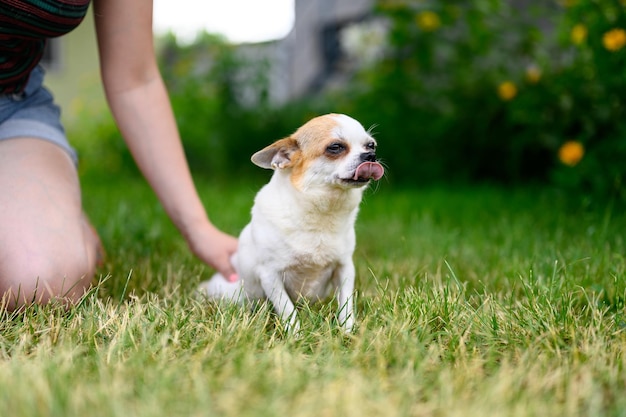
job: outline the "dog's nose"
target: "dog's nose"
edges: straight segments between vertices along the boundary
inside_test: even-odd
[[[367,162],[365,161],[371,162],[375,162],[376,160],[376,156],[375,152],[365,152],[367,153],[362,153],[360,156],[360,160],[363,162]]]

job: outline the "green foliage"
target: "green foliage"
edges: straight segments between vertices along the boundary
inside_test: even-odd
[[[554,174],[559,183],[575,185],[579,189],[590,189],[605,194],[617,192],[622,199],[626,198],[623,185],[626,175],[626,167],[622,162],[626,157],[626,127],[624,123],[626,115],[626,74],[624,70],[626,63],[626,8],[623,2],[605,0],[592,2],[580,1],[572,2],[565,10],[557,31],[561,48],[571,51],[570,61],[556,72],[560,82],[555,81],[564,108],[562,114],[565,124],[562,131],[565,137],[581,142],[587,151],[580,163],[574,167],[562,166]]]
[[[83,174],[97,172],[105,174],[122,172],[136,174],[137,170],[132,157],[117,127],[109,110],[104,107],[104,103],[87,103],[76,109],[76,117],[66,127],[68,138],[79,154],[79,171]]]
[[[522,13],[504,1],[458,2],[401,2],[381,2],[378,11],[390,20],[389,52],[380,63],[363,71],[356,87],[363,95],[345,104],[356,114],[377,121],[379,133],[386,139],[383,149],[395,175],[410,182],[444,179],[478,180],[487,179],[515,180],[531,176],[540,178],[545,176],[545,162],[537,159],[545,159],[546,137],[537,133],[540,129],[529,111],[535,104],[532,97],[509,97],[504,101],[498,94],[498,87],[507,81],[517,90],[524,81],[524,70],[534,62],[542,36],[537,17],[529,11]]]
[[[338,96],[342,108],[360,118],[376,121],[391,173],[410,183],[444,179],[514,181],[554,179],[560,185],[607,194],[619,191],[626,171],[624,161],[625,72],[626,49],[620,43],[620,33],[614,34],[614,50],[608,50],[601,40],[610,29],[626,27],[625,7],[618,1],[572,1],[566,6],[544,5],[518,8],[508,1],[490,0],[471,2],[380,0],[377,11],[390,23],[389,51],[380,62],[363,70],[352,87],[356,94]],[[568,167],[557,158],[559,149],[567,140],[583,143],[585,151],[582,163]],[[587,30],[583,41],[572,39],[572,29],[581,23]]]

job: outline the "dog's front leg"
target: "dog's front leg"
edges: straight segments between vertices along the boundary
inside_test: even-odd
[[[291,333],[298,334],[300,326],[296,314],[296,309],[284,286],[283,278],[279,273],[267,271],[260,274],[260,278],[261,284],[266,295],[272,303],[275,310],[284,326],[286,331]]]
[[[351,260],[350,261],[339,266],[334,273],[334,279],[337,290],[336,291],[336,296],[339,310],[338,317],[339,323],[344,329],[348,333],[352,332],[355,322],[354,292],[355,274],[355,267]]]

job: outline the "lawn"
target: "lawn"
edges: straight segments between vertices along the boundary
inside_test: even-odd
[[[85,205],[108,250],[108,258],[99,275],[99,284],[75,307],[66,312],[53,306],[33,307],[18,315],[5,314],[0,321],[0,411],[6,416],[335,416],[626,416],[626,322],[624,302],[626,295],[626,221],[621,207],[539,188],[453,187],[398,189],[384,181],[366,194],[357,225],[358,329],[350,336],[343,335],[335,323],[332,304],[302,306],[302,336],[296,339],[282,333],[268,307],[253,311],[205,304],[192,296],[194,287],[212,272],[193,258],[143,181],[128,175],[101,176],[90,174],[84,177]],[[247,223],[252,197],[265,176],[257,181],[213,182],[199,178],[198,186],[215,224],[235,234]]]

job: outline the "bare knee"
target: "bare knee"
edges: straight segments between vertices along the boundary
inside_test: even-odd
[[[90,265],[84,253],[73,251],[67,251],[62,258],[40,255],[34,257],[32,253],[24,254],[15,254],[9,258],[4,258],[0,264],[0,297],[3,301],[4,307],[12,310],[21,306],[34,303],[46,304],[54,300],[66,303],[71,303],[77,301],[89,287],[94,273],[94,266]]]
[[[3,211],[0,220],[0,297],[7,296],[11,307],[33,302],[44,303],[56,298],[64,298],[71,301],[77,300],[88,286],[95,270],[97,235],[91,231],[82,211],[80,189],[76,168],[64,150],[49,142],[34,138],[21,138],[14,140],[0,141],[0,205]]]

